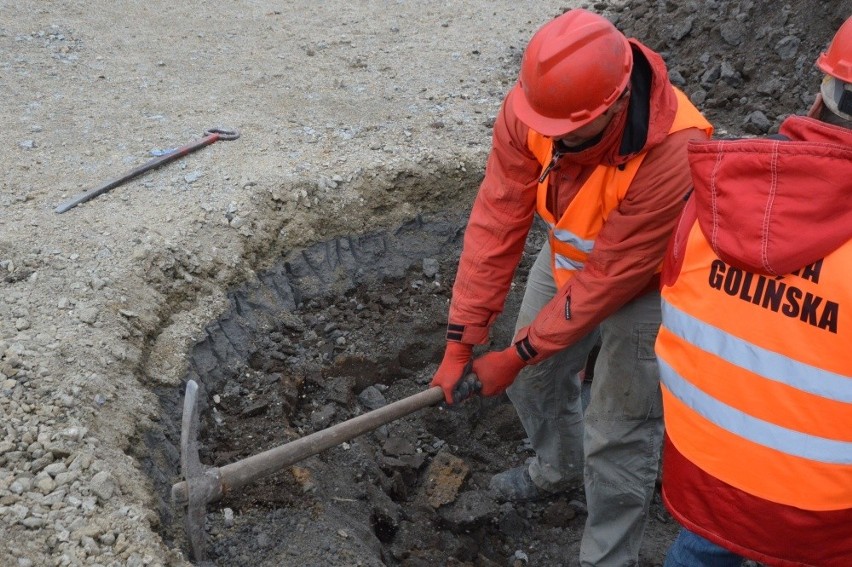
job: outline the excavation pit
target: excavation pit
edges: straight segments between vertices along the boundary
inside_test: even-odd
[[[230,310],[204,328],[205,339],[193,346],[187,378],[200,384],[200,460],[205,466],[220,467],[305,436],[424,390],[442,356],[448,301],[466,219],[459,215],[437,214],[417,218],[395,229],[366,235],[340,238],[288,254],[253,283],[229,292]],[[429,407],[311,457],[232,492],[207,507],[204,548],[208,559],[219,565],[463,565],[554,564],[577,553],[585,516],[582,489],[549,501],[519,505],[501,504],[487,490],[490,476],[531,456],[512,405],[502,398],[470,400],[459,408]],[[180,481],[180,429],[183,390],[160,390],[164,411],[163,429],[147,433],[145,461],[159,489],[163,538],[190,555],[182,509],[167,500],[172,484]],[[652,566],[676,530],[657,502],[644,556]],[[519,293],[513,290],[492,335],[495,347],[508,344]],[[544,235],[538,228],[531,235],[518,277],[520,283]]]

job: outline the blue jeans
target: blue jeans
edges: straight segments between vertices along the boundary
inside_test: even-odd
[[[664,567],[739,567],[744,559],[740,556],[715,544],[683,527],[675,541],[669,549],[665,558]]]

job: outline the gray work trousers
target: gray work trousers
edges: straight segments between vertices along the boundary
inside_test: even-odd
[[[653,346],[662,319],[659,292],[650,292],[631,301],[606,319],[586,337],[539,364],[525,368],[507,391],[536,453],[529,466],[530,476],[538,487],[553,491],[574,487],[584,480],[588,514],[580,549],[580,566],[623,567],[636,565],[656,482],[663,429],[659,373]],[[556,292],[550,261],[550,247],[545,244],[531,270],[516,324],[516,331],[529,324]],[[601,348],[596,361],[588,407],[583,415],[579,375],[599,337]]]

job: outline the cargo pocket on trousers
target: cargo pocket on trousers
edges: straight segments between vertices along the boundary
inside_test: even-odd
[[[632,374],[629,384],[629,392],[624,401],[624,417],[632,419],[662,418],[662,404],[659,377],[659,369],[654,349],[657,334],[659,329],[658,325],[641,324],[634,327],[632,335],[635,357]]]

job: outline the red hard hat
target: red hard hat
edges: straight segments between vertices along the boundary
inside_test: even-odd
[[[827,50],[820,55],[817,61],[818,68],[825,73],[834,77],[846,83],[852,83],[852,16],[844,22],[836,33],[832,41]]]
[[[602,114],[617,100],[628,84],[633,61],[631,48],[627,38],[604,17],[582,9],[575,9],[565,13],[542,26],[534,35],[527,46],[522,60],[519,80],[510,97],[514,111],[521,121],[534,130],[546,136],[555,136],[568,133],[587,124]]]

